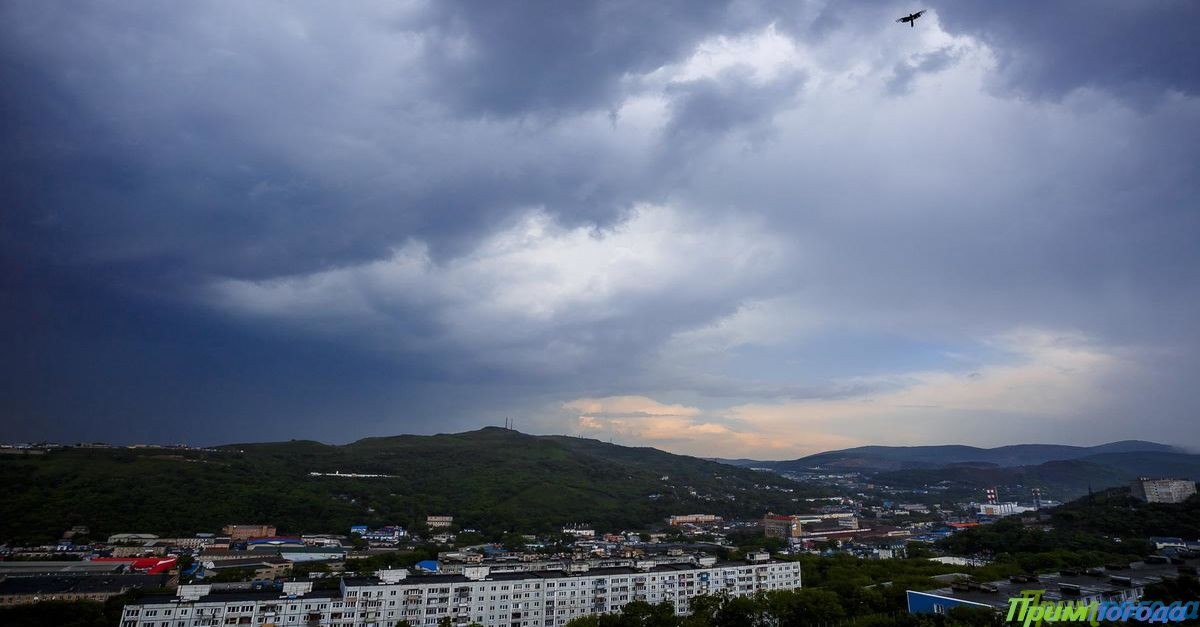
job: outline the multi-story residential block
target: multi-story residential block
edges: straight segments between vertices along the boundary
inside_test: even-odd
[[[710,514],[687,514],[685,515],[673,515],[669,517],[668,522],[671,526],[677,526],[686,524],[699,525],[704,525],[720,523],[723,519],[718,516]]]
[[[596,533],[594,529],[587,526],[564,526],[561,530],[564,535],[568,535],[578,539],[591,539],[595,538]]]
[[[1190,480],[1176,479],[1154,479],[1146,477],[1142,477],[1132,482],[1132,495],[1143,501],[1154,503],[1180,503],[1196,493],[1196,483]]]
[[[276,535],[277,531],[276,527],[272,525],[256,525],[233,524],[225,526],[222,530],[222,533],[229,536],[232,541],[250,540],[250,538],[271,537]]]
[[[162,545],[170,547],[175,547],[193,549],[205,546],[213,542],[213,536],[204,537],[195,536],[192,537],[161,538],[153,542],[156,545]]]
[[[431,529],[442,529],[451,527],[453,523],[453,516],[441,515],[429,515],[426,519],[426,525]]]
[[[447,618],[456,626],[474,622],[490,627],[559,627],[578,616],[619,611],[634,600],[671,603],[679,614],[690,613],[689,603],[697,596],[723,593],[740,597],[762,591],[792,589],[802,586],[798,563],[770,561],[764,553],[743,562],[717,564],[713,558],[700,558],[693,564],[641,565],[635,568],[588,569],[584,566],[565,570],[518,573],[491,573],[486,565],[468,568],[458,575],[409,576],[406,570],[379,571],[377,579],[343,579],[340,590],[313,591],[310,582],[286,583],[282,592],[214,592],[206,586],[180,586],[178,596],[147,596],[125,607],[120,627],[204,627],[245,624],[260,627],[389,627],[404,619],[415,626],[433,626]]]
[[[1020,505],[1014,502],[979,503],[977,510],[979,515],[1001,517],[1020,514],[1036,510],[1033,508]]]
[[[790,538],[800,537],[801,531],[800,517],[796,516],[771,514],[770,513],[763,517],[762,525],[765,537]]]

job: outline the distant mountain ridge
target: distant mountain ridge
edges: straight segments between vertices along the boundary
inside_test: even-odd
[[[1057,498],[1073,498],[1094,490],[1126,485],[1138,476],[1174,477],[1200,480],[1200,456],[1172,446],[1146,441],[1128,440],[1088,447],[1061,445],[1031,444],[984,448],[960,445],[899,447],[869,446],[826,452],[787,461],[715,460],[747,468],[763,468],[782,473],[831,472],[856,472],[868,477],[873,483],[901,488],[918,489],[936,485],[965,496],[993,486],[1021,487],[1022,492],[1014,497],[1027,497],[1028,488],[1040,487],[1045,495]]]
[[[779,472],[813,470],[874,471],[890,471],[906,469],[937,468],[959,464],[983,464],[1001,467],[1015,467],[1037,465],[1055,461],[1079,460],[1096,456],[1131,454],[1144,455],[1148,453],[1173,454],[1187,454],[1182,449],[1159,443],[1135,440],[1126,440],[1094,446],[1080,446],[1045,444],[1025,444],[986,448],[963,445],[903,446],[866,446],[820,453],[793,460],[776,461],[738,460],[712,460],[743,467],[768,468]]]

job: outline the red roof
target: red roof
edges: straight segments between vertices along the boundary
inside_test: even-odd
[[[155,557],[137,558],[107,557],[95,557],[90,560],[96,562],[118,562],[130,564],[130,569],[138,571],[143,571],[147,574],[159,574],[167,572],[177,564],[177,557]]]

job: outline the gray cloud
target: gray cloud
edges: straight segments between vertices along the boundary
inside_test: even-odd
[[[1166,89],[1194,96],[1200,89],[1200,55],[1196,54],[1195,29],[1200,20],[1200,6],[1187,0],[1141,3],[1110,1],[1082,3],[1048,3],[1025,1],[999,4],[982,0],[936,3],[939,21],[949,32],[968,35],[991,46],[999,62],[998,85],[1028,96],[1058,98],[1081,86],[1105,90],[1122,100],[1144,104],[1158,99]]]
[[[718,76],[688,81],[670,85],[666,92],[671,104],[671,119],[664,132],[671,146],[678,151],[685,152],[698,141],[703,145],[732,131],[744,131],[753,138],[769,135],[771,118],[777,112],[794,104],[805,77],[797,71],[773,81],[760,84],[748,79],[746,68],[733,67],[722,71]]]
[[[366,434],[476,426],[508,413],[559,431],[562,404],[577,398],[638,395],[693,406],[716,423],[746,430],[777,428],[777,413],[799,402],[853,414],[855,430],[819,441],[840,444],[875,433],[879,442],[932,440],[969,415],[1004,416],[1018,439],[1071,438],[1085,418],[1105,437],[1200,437],[1189,421],[1200,298],[1199,214],[1200,114],[1185,29],[1193,4],[1028,7],[989,3],[941,4],[914,30],[891,21],[909,6],[754,2],[654,5],[614,2],[510,6],[433,3],[363,5],[350,12],[294,3],[87,6],[13,2],[0,8],[0,120],[2,296],[21,305],[4,312],[7,388],[1,434],[229,441],[300,434],[339,441]],[[968,384],[1005,385],[1018,375],[1060,386],[1055,401],[1029,409],[1013,394],[961,411],[955,403]],[[1115,379],[1131,388],[1076,416],[1061,407]],[[1014,335],[1081,337],[1076,354],[997,341]],[[858,408],[881,399],[901,413],[862,414]],[[797,409],[797,428],[835,429]],[[1076,380],[1057,379],[1059,366],[1075,368]],[[768,441],[746,432],[745,447]]]
[[[950,45],[930,52],[918,54],[906,61],[896,64],[893,77],[887,82],[887,88],[890,93],[897,95],[906,93],[911,90],[913,80],[920,75],[926,73],[936,73],[952,65],[959,58],[956,52]]]

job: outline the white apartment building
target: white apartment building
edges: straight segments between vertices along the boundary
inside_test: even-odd
[[[984,503],[978,505],[978,514],[988,516],[1007,516],[1021,514],[1026,512],[1035,511],[1035,509],[1031,507],[1022,506],[1015,502],[1005,502],[1003,503]]]
[[[1157,503],[1180,503],[1196,493],[1196,483],[1190,480],[1180,479],[1157,479],[1142,477],[1132,482],[1132,495],[1146,502]]]
[[[770,561],[764,553],[743,562],[717,563],[711,558],[702,558],[693,564],[645,564],[638,568],[613,568],[492,574],[487,566],[467,567],[462,575],[409,576],[406,570],[379,571],[377,579],[342,579],[340,590],[312,591],[311,582],[286,583],[283,592],[211,592],[208,586],[181,586],[178,596],[147,597],[125,607],[120,627],[210,627],[246,624],[253,627],[390,627],[403,619],[415,626],[431,627],[447,616],[455,626],[475,622],[490,627],[560,627],[573,618],[589,614],[620,611],[628,602],[641,599],[650,603],[671,602],[679,615],[689,613],[689,601],[697,596],[725,593],[736,597],[761,591],[793,589],[801,587],[800,565],[796,563]]]

